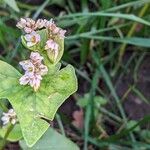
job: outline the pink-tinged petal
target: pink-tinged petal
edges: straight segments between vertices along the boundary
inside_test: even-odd
[[[54,45],[54,50],[58,51],[59,46],[58,45],[56,42]]]
[[[31,81],[30,79],[30,86],[34,88],[34,91],[37,91],[39,89],[41,80],[42,80],[42,77],[39,75],[35,75],[32,79]]]
[[[27,75],[23,75],[19,80],[21,85],[24,85],[28,84],[30,80],[28,76]]]
[[[59,47],[57,43],[50,39],[50,40],[47,41],[45,46],[45,50],[51,49],[52,50],[58,50],[58,46]]]
[[[45,21],[42,19],[38,19],[35,25],[37,29],[38,28],[40,29],[43,28],[45,25]]]
[[[66,30],[64,30],[60,29],[59,34],[60,37],[63,38],[65,37]]]
[[[19,22],[18,22],[16,26],[21,29],[25,27],[26,25],[26,20],[22,18],[21,18]]]
[[[33,30],[33,29],[28,27],[24,27],[24,31],[27,33],[31,33]]]
[[[34,65],[29,61],[31,60],[27,60],[23,61],[19,62],[19,63],[25,71],[31,71],[29,72],[34,71]]]
[[[29,27],[30,27],[34,25],[35,25],[35,21],[34,20],[30,18],[26,18],[28,28]]]
[[[42,73],[40,73],[42,76],[47,74],[48,70],[47,66],[46,66],[42,64],[41,64],[39,68],[40,68],[40,72]]]
[[[32,34],[26,34],[24,37],[26,41],[31,41],[31,40],[33,36]]]
[[[57,34],[59,32],[60,28],[56,27],[51,31],[55,34]]]
[[[35,41],[36,43],[40,42],[40,35],[38,34],[36,34],[34,35],[36,40]]]
[[[34,31],[29,34],[26,34],[24,37],[27,42],[27,46],[29,47],[33,46],[39,42],[40,42],[40,35],[38,34]]]
[[[45,25],[46,28],[50,28],[53,23],[52,19],[49,21],[44,19]]]
[[[37,63],[40,64],[43,59],[42,55],[41,57],[40,54],[37,52],[31,52],[30,58],[32,62],[32,63],[36,65]]]

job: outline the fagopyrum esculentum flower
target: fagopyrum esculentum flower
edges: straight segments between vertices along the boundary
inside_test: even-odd
[[[3,123],[4,126],[8,124],[9,123],[13,124],[14,125],[17,121],[17,117],[15,111],[13,109],[9,109],[7,113],[4,113],[3,111],[3,115],[1,119]]]
[[[40,35],[34,31],[33,31],[30,33],[25,35],[24,37],[27,43],[27,46],[30,47],[31,47],[40,42]]]
[[[48,71],[48,70],[47,66],[43,65],[42,62],[43,58],[40,54],[36,52],[32,52],[30,56],[30,59],[28,60],[22,61],[19,63],[25,71],[25,73],[19,80],[21,85],[25,85],[29,84],[30,86],[34,88],[34,91],[37,91],[40,86],[40,83],[42,79],[42,76],[46,75]]]
[[[72,94],[77,90],[77,80],[73,66],[69,65],[61,69],[61,63],[60,61],[64,52],[64,40],[66,31],[57,26],[53,20],[39,19],[37,21],[30,18],[21,18],[16,26],[20,29],[24,31],[21,36],[21,40],[23,45],[26,49],[32,51],[28,59],[24,60],[20,60],[19,64],[23,69],[25,73],[22,74],[17,70],[10,65],[0,60],[0,82],[1,80],[0,89],[0,98],[7,98],[10,102],[12,106],[16,113],[19,124],[21,128],[22,134],[28,146],[30,147],[34,145],[44,133],[48,128],[50,124],[46,120],[53,120],[56,112],[63,102]],[[6,123],[10,120],[6,114],[5,115],[2,120]],[[11,120],[13,125],[15,122],[15,120]]]
[[[54,54],[54,62],[57,58],[59,49],[59,45],[51,39],[50,39],[46,42],[45,49],[46,50],[50,53],[52,53],[53,56]]]

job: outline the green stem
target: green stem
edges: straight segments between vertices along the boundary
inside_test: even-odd
[[[0,146],[0,150],[3,150],[7,142],[7,138],[14,127],[15,126],[11,124],[6,132],[2,142],[2,145]]]
[[[58,123],[60,129],[64,137],[65,135],[66,137],[65,132],[62,122],[60,115],[57,113],[56,115],[56,119]]]

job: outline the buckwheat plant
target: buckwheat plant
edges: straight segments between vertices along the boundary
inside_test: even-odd
[[[61,65],[60,61],[62,57],[64,50],[64,40],[66,31],[56,26],[56,25],[52,19],[49,21],[45,19],[39,19],[36,21],[30,18],[21,18],[16,26],[23,31],[24,34],[21,36],[22,44],[26,49],[31,51],[30,56],[25,60],[20,60],[19,65],[22,69],[22,73],[21,73],[10,65],[5,62],[0,61],[0,98],[7,98],[10,102],[13,108],[8,111],[7,113],[3,113],[2,120],[4,125],[10,123],[14,125],[16,122],[20,125],[23,137],[29,147],[33,146],[40,138],[49,127],[48,119],[49,121],[53,120],[56,112],[63,102],[72,94],[77,90],[77,81],[75,73],[73,66],[69,65],[61,69]]]

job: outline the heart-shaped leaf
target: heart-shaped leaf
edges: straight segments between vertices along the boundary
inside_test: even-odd
[[[58,70],[53,74],[49,74],[43,77],[42,84],[41,83],[40,89],[36,92],[34,92],[32,88],[29,86],[23,86],[19,84],[19,79],[22,75],[14,68],[10,65],[2,61],[0,61],[0,78],[1,82],[0,87],[0,98],[6,98],[9,100],[13,107],[17,115],[21,128],[23,136],[26,142],[29,147],[33,146],[37,141],[49,127],[49,123],[47,122],[43,119],[41,118],[47,118],[45,119],[53,120],[55,114],[57,110],[64,101],[72,94],[77,90],[77,81],[75,73],[74,68],[70,65],[60,70]]]

